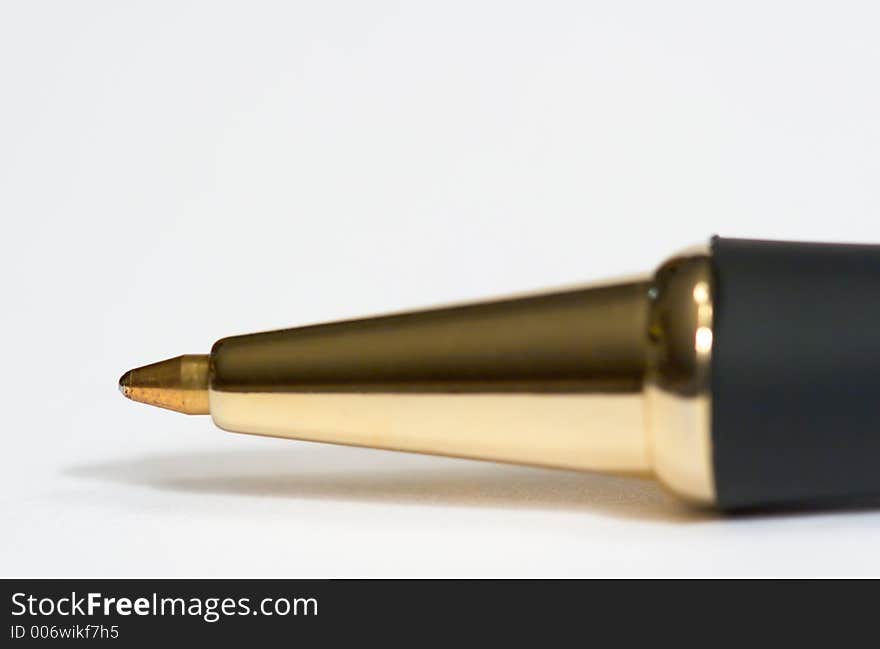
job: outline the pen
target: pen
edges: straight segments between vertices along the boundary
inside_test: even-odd
[[[190,414],[210,414],[217,427],[234,432],[625,475],[653,476],[673,492],[693,502],[727,510],[844,500],[880,493],[880,246],[714,238],[707,247],[676,255],[644,278],[557,292],[225,338],[215,343],[209,355],[184,355],[128,371],[118,382],[129,399]]]

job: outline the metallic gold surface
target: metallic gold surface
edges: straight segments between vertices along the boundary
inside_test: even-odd
[[[648,426],[651,438],[654,470],[661,482],[678,494],[700,503],[715,502],[715,493],[711,437],[711,406],[710,377],[713,336],[713,285],[711,259],[707,253],[695,252],[676,257],[665,263],[657,272],[650,292],[651,304],[648,334],[648,366],[645,391],[648,409]]]
[[[208,392],[210,358],[206,355],[183,355],[131,370],[125,373],[119,380],[119,388],[124,396],[135,401],[188,414],[209,414]]]
[[[190,413],[209,413],[219,427],[230,431],[351,445],[613,473],[653,473],[671,490],[695,502],[712,503],[715,497],[712,463],[709,383],[713,337],[713,290],[711,258],[705,252],[683,254],[662,265],[653,278],[567,291],[226,338],[215,343],[210,356],[185,356],[130,372],[120,382],[126,397]]]
[[[210,391],[211,413],[215,423],[225,430],[305,440],[534,465],[615,473],[642,473],[650,471],[650,455],[646,444],[643,400],[640,393],[601,394],[468,394],[284,393],[276,392],[254,393]]]
[[[228,338],[218,341],[212,349],[213,390],[228,392],[470,393],[529,393],[640,392],[646,356],[647,282],[630,282],[578,290],[334,323]]]
[[[641,390],[646,361],[647,281],[628,282],[554,293],[222,339],[213,347],[210,410],[216,424],[227,430],[318,441],[558,467],[627,473],[649,471]]]

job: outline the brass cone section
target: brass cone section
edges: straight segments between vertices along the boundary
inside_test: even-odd
[[[183,355],[127,371],[119,380],[119,388],[124,396],[135,401],[187,414],[209,414],[208,388],[209,384],[209,355]]]
[[[677,493],[699,502],[714,503],[710,368],[713,336],[713,277],[710,257],[702,251],[669,259],[653,277],[556,292],[230,337],[215,342],[210,356],[181,356],[130,371],[119,382],[124,395],[133,400],[189,414],[210,414],[216,426],[228,431],[285,438],[628,475],[652,472]]]

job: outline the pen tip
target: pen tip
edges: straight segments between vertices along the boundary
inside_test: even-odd
[[[119,378],[119,390],[127,399],[188,414],[209,414],[208,392],[209,382],[209,355],[183,355],[127,371]]]
[[[129,370],[122,375],[119,379],[118,384],[118,389],[125,397],[129,398],[129,388],[131,380],[132,370]]]

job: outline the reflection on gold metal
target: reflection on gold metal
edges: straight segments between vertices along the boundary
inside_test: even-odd
[[[227,338],[215,343],[210,356],[186,356],[129,372],[120,384],[127,397],[190,413],[210,413],[218,426],[230,431],[397,450],[615,473],[654,473],[668,488],[696,502],[714,502],[714,484],[711,457],[709,373],[713,340],[711,261],[705,252],[682,255],[663,265],[653,278],[531,296]]]
[[[184,355],[128,371],[119,379],[119,388],[123,395],[135,401],[188,414],[209,414],[208,392],[209,380],[209,355]]]
[[[232,337],[218,341],[212,349],[212,390],[227,392],[454,393],[640,393],[645,369],[648,282],[636,281],[563,292],[406,313]]]
[[[368,394],[276,392],[252,393],[210,391],[211,414],[216,424],[226,430],[296,439],[525,464],[616,473],[642,473],[651,471],[650,458],[645,441],[643,401],[639,393],[581,395],[563,394]]]
[[[657,272],[651,294],[648,365],[645,390],[648,407],[648,424],[653,452],[653,468],[661,482],[678,494],[700,503],[712,503],[715,499],[714,476],[712,460],[710,372],[713,335],[713,312],[711,263],[708,254],[695,252],[674,258],[663,265]]]

